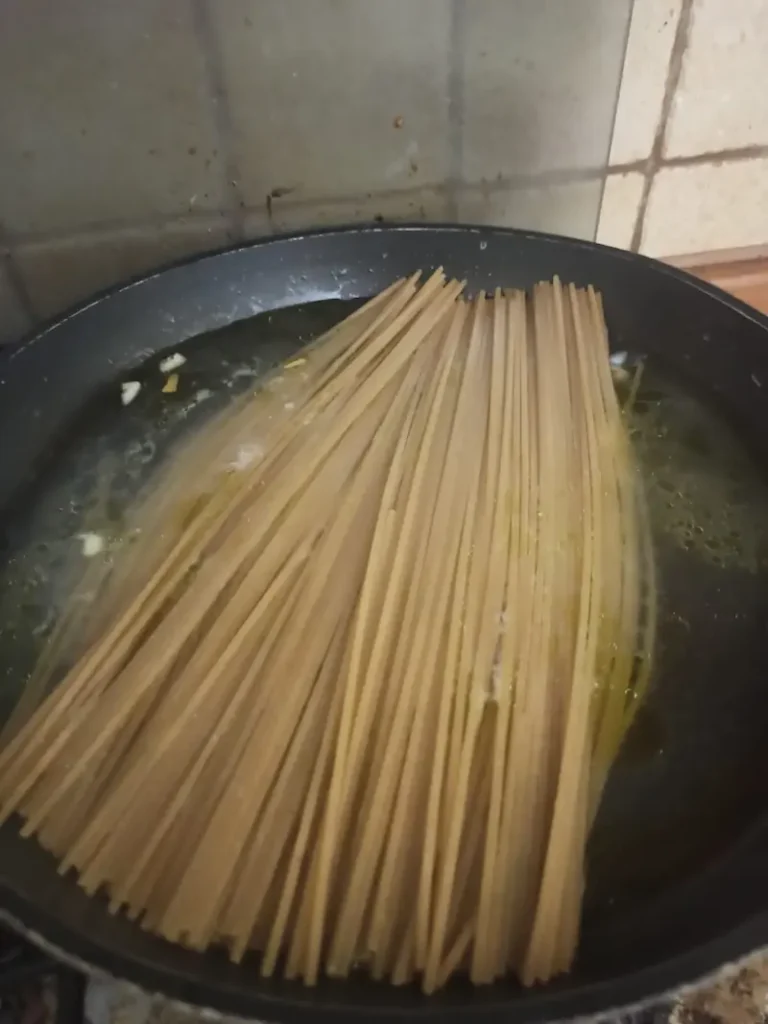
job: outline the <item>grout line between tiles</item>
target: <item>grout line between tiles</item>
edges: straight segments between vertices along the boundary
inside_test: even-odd
[[[41,246],[91,238],[97,239],[109,235],[130,234],[136,232],[170,229],[183,229],[198,225],[212,227],[222,225],[226,227],[231,224],[228,212],[218,213],[200,210],[179,215],[160,215],[144,218],[127,220],[118,218],[105,220],[54,231],[34,231],[22,233],[8,233],[6,237],[6,245],[12,252],[19,249]]]
[[[694,0],[682,0],[682,3],[670,56],[659,121],[650,154],[644,168],[645,177],[630,245],[631,252],[640,250],[652,185],[655,175],[662,163],[666,134],[673,102],[682,73],[683,61],[689,42]]]
[[[711,164],[715,165],[735,163],[756,158],[768,158],[768,145],[755,144],[743,147],[723,149],[718,151],[710,151],[698,154],[664,158],[659,160],[657,169],[707,165]],[[612,165],[606,170],[609,175],[637,172],[645,173],[648,165],[647,158],[636,161]]]
[[[65,242],[75,239],[97,238],[112,233],[126,233],[175,228],[182,229],[197,225],[214,227],[224,221],[231,223],[228,210],[223,214],[208,210],[191,210],[175,215],[164,214],[138,219],[113,218],[53,231],[18,232],[0,229],[0,250],[7,249],[12,253],[19,248]],[[478,192],[487,197],[508,190],[563,185],[602,180],[609,176],[633,172],[646,173],[648,160],[611,166],[546,171],[539,173],[499,177],[492,180],[466,184],[462,187],[468,192]],[[313,196],[304,198],[294,193],[286,204],[298,208],[341,202],[345,205],[368,204],[373,200],[386,200],[400,197],[406,200],[431,192],[445,192],[450,196],[455,182],[426,184],[404,189],[393,189],[342,196]],[[713,163],[728,163],[758,157],[768,157],[768,146],[752,146],[734,150],[727,150],[688,157],[678,157],[657,162],[659,167],[671,167]],[[238,199],[237,208],[238,222],[243,225],[247,217],[264,215],[264,204],[245,205]],[[279,211],[280,196],[272,199],[274,208]],[[242,240],[239,233],[235,241]]]
[[[235,158],[234,131],[220,48],[217,35],[212,23],[208,0],[190,0],[195,31],[203,55],[215,128],[218,139],[224,182],[224,196],[229,198],[227,209],[234,241],[242,240],[244,236],[243,195],[240,187],[237,163]]]
[[[732,163],[757,158],[763,158],[768,156],[768,145],[760,144],[751,145],[737,148],[712,151],[700,154],[672,157],[660,160],[660,167],[679,167],[694,166],[712,163],[717,164]]]
[[[222,215],[212,211],[194,210],[175,215],[164,215],[138,219],[107,219],[56,231],[7,232],[6,243],[9,249],[49,244],[111,233],[129,232],[178,227],[182,228],[202,224],[214,225],[223,221]],[[606,171],[601,167],[588,167],[583,169],[559,170],[535,174],[505,177],[464,185],[467,191],[476,191],[488,196],[510,189],[574,183],[599,180]],[[348,195],[319,195],[303,198],[294,194],[286,204],[297,208],[339,203],[349,206],[368,204],[373,200],[386,200],[399,197],[407,200],[431,192],[446,192],[451,186],[444,183],[427,184],[409,188],[382,190],[373,193],[369,191]],[[254,214],[264,216],[264,204],[238,206],[239,217],[242,221]],[[272,205],[279,210],[280,197],[273,197]]]
[[[464,78],[464,54],[466,43],[466,11],[465,0],[452,0],[450,9],[448,89],[448,130],[449,170],[448,181],[447,216],[454,220],[458,219],[458,196],[460,184],[463,178],[464,152],[465,85]]]

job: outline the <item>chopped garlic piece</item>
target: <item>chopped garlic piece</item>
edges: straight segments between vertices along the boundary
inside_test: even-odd
[[[162,393],[170,394],[174,393],[178,390],[179,376],[177,373],[173,373],[168,376],[162,389]]]
[[[165,358],[159,363],[159,368],[162,374],[169,373],[183,366],[187,361],[185,356],[178,352],[176,352]]]
[[[82,553],[84,557],[89,558],[93,557],[101,553],[105,547],[105,541],[102,535],[91,532],[87,532],[78,535],[82,545]]]
[[[246,444],[240,445],[237,451],[236,456],[230,463],[230,468],[236,471],[241,471],[248,467],[251,463],[263,456],[264,452],[263,447],[257,443]]]
[[[121,384],[121,400],[123,405],[126,406],[133,402],[141,390],[142,384],[138,381],[126,381]]]

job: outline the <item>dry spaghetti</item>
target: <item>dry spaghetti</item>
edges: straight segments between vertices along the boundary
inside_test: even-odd
[[[551,284],[468,299],[438,271],[419,287],[418,277],[396,282],[188,441],[132,512],[123,551],[90,574],[96,600],[63,616],[6,731],[0,762],[0,814],[21,813],[24,832],[52,851],[89,894],[104,890],[111,906],[167,938],[197,949],[223,943],[236,961],[252,949],[261,953],[259,970],[315,982],[321,972],[343,977],[359,966],[398,985],[418,978],[429,993],[462,969],[479,985],[514,971],[528,984],[569,969],[577,945],[586,841],[605,780],[647,680],[653,637],[653,576],[648,531],[629,442],[611,380],[601,303],[594,291]]]

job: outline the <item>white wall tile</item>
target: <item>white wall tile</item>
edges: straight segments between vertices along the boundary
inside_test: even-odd
[[[17,293],[10,280],[7,267],[7,257],[0,253],[0,344],[17,340],[28,330],[31,325],[20,303]]]
[[[596,216],[602,183],[600,179],[532,188],[489,190],[478,187],[465,189],[458,199],[458,220],[471,223],[492,224],[561,234],[588,239],[594,238]]]
[[[646,159],[650,154],[659,123],[669,67],[670,58],[683,0],[635,0],[634,4],[620,89],[610,156],[611,166]]]
[[[658,172],[652,185],[643,235],[642,251],[654,256],[671,256],[711,250],[761,244],[768,241],[768,159],[753,159],[727,163],[664,168]]]
[[[337,0],[333,3],[254,3],[250,0],[229,0],[211,5],[228,90],[240,187],[248,205],[257,206],[274,188],[293,188],[292,202],[351,196],[442,181],[448,173],[448,55],[450,5],[441,0],[388,0],[384,3]]]
[[[227,244],[229,237],[226,220],[214,215],[147,229],[131,229],[105,233],[95,232],[70,236],[61,240],[21,245],[15,252],[15,258],[36,311],[40,317],[51,316],[103,289],[188,256],[220,248]]]
[[[197,209],[214,209],[222,205],[224,185],[203,57],[195,35],[188,0],[132,0],[128,2],[79,0],[3,0],[0,10],[0,76],[3,91],[0,112],[0,218],[9,230],[42,232],[83,227],[105,220],[129,220],[186,211],[194,195]]]
[[[611,131],[629,9],[626,3],[609,0],[566,2],[559,0],[485,0],[478,4],[466,3],[467,21],[464,55],[464,155],[463,178],[468,185],[507,176],[538,173],[554,169],[596,167],[605,163]]]
[[[597,233],[597,242],[624,249],[630,248],[644,185],[644,175],[638,172],[629,172],[621,174],[612,174],[607,177],[603,193],[600,216]]]
[[[685,55],[681,80],[674,102],[666,140],[667,156],[687,156],[758,144],[768,144],[768,90],[766,86],[766,62],[768,58],[768,0],[695,0],[688,48]]]

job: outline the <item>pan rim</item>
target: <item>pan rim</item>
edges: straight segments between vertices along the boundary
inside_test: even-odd
[[[656,273],[681,281],[768,330],[768,314],[764,314],[709,282],[697,277],[685,269],[639,253],[580,238],[526,229],[449,221],[419,222],[404,221],[390,224],[373,222],[343,224],[298,231],[281,232],[247,241],[214,248],[166,262],[147,272],[142,272],[99,290],[72,304],[23,333],[19,339],[0,345],[0,372],[6,360],[12,360],[65,323],[94,307],[99,306],[129,290],[145,284],[169,272],[226,256],[271,247],[278,243],[295,243],[306,239],[374,234],[386,236],[413,233],[443,233],[476,234],[483,240],[495,236],[536,241],[590,252],[607,251],[620,261],[653,268]]]
[[[471,1012],[484,1021],[552,1020],[606,1013],[631,1005],[640,1005],[656,996],[691,983],[731,961],[740,959],[768,944],[768,913],[758,913],[735,929],[662,963],[610,979],[559,992],[540,990],[523,999],[501,998],[499,1002],[443,1004],[438,1000],[408,1007],[377,1008],[295,1000],[259,992],[256,986],[248,992],[217,990],[215,1012],[247,1017],[275,1014],[288,1022],[361,1015],[387,1022],[431,1014],[436,1020]],[[374,224],[324,228],[276,235],[250,242],[226,247],[178,261],[105,290],[65,311],[0,353],[0,374],[26,351],[56,340],[50,337],[61,326],[97,307],[101,308],[130,289],[136,289],[172,271],[235,254],[318,237],[339,237],[364,234],[399,235],[411,232],[476,234],[481,241],[500,237],[529,240],[588,251],[610,249],[593,242],[523,230],[475,225],[409,223],[393,225]],[[40,917],[40,910],[9,888],[6,878],[0,880],[0,914],[63,960],[74,959],[90,971],[102,971],[190,1006],[205,1007],[210,997],[205,995],[206,982],[177,976],[167,969],[100,949],[75,928]],[[611,248],[612,255],[626,263],[652,267],[654,272],[682,281],[768,331],[768,318],[712,285],[694,278],[684,271],[637,254]],[[124,960],[126,969],[113,962]]]

